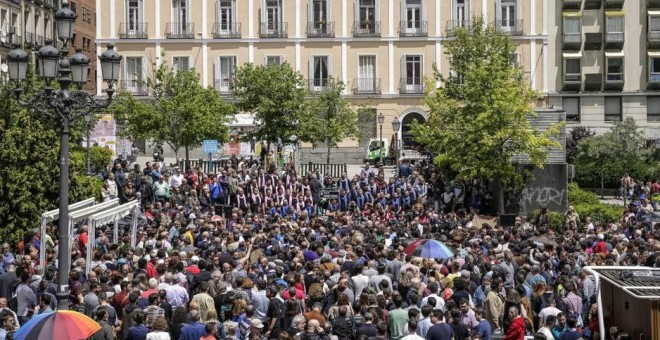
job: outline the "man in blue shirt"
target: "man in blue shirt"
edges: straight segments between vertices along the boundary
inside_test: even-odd
[[[144,324],[144,313],[139,311],[134,314],[133,319],[136,324],[128,329],[128,340],[145,340],[148,332],[149,334],[149,330]]]
[[[479,323],[475,328],[474,331],[473,339],[477,338],[485,340],[490,340],[492,331],[490,324],[484,317],[485,313],[483,308],[475,308],[474,311],[476,319]]]
[[[198,310],[191,310],[189,314],[190,319],[190,323],[186,325],[181,328],[181,332],[179,340],[198,340],[206,335],[205,324],[200,322],[201,315]]]
[[[444,318],[442,310],[436,309],[432,312],[431,321],[434,325],[430,327],[426,335],[426,340],[442,340],[451,339],[455,336],[452,328],[448,323],[443,322]]]

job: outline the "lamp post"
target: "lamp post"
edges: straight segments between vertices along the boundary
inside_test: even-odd
[[[383,126],[385,118],[382,112],[377,116],[378,123],[380,127],[379,148],[379,162],[381,163],[381,167],[384,163],[383,162],[382,154],[383,148]]]
[[[398,136],[399,130],[401,126],[401,122],[398,118],[396,116],[392,123],[392,127],[394,132],[395,138],[395,173],[396,177],[399,177],[399,168],[398,164],[399,150],[399,138]]]
[[[107,85],[107,99],[96,98],[91,94],[81,90],[87,79],[89,60],[80,52],[68,59],[68,44],[72,36],[77,16],[64,1],[61,9],[56,12],[57,36],[64,44],[60,51],[52,45],[52,41],[48,41],[37,53],[38,75],[47,85],[26,101],[21,100],[22,90],[21,85],[26,79],[29,58],[27,53],[17,46],[8,54],[7,59],[10,79],[16,83],[14,93],[18,104],[60,122],[60,153],[59,234],[60,249],[58,257],[58,275],[56,296],[59,310],[68,310],[69,284],[69,272],[71,268],[68,209],[69,199],[69,143],[70,127],[75,121],[109,105],[115,91],[113,87],[117,81],[122,57],[114,49],[114,45],[108,45],[108,49],[99,57],[103,78]],[[59,83],[59,90],[50,86],[54,79]],[[72,83],[76,86],[76,90],[69,90]]]

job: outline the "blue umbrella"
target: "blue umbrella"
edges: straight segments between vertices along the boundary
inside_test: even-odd
[[[419,240],[421,241],[416,241],[413,249],[407,249],[411,255],[426,258],[436,259],[439,258],[444,259],[449,258],[453,258],[454,254],[452,250],[443,243],[439,241],[435,240]]]

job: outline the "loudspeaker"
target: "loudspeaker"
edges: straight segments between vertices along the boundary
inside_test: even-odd
[[[499,225],[505,227],[510,227],[515,225],[515,220],[516,214],[501,214],[499,218]]]

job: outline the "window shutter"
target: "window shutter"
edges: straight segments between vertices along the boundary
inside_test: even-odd
[[[332,71],[333,70],[332,65],[332,57],[333,56],[329,55],[327,57],[327,64],[328,76],[334,78]]]
[[[308,27],[310,27],[314,20],[314,8],[313,0],[308,0],[308,18],[307,23],[308,21]]]
[[[315,76],[314,73],[314,57],[310,57],[308,61],[308,81],[310,84],[314,82],[310,81],[313,80]]]
[[[355,4],[354,15],[354,23],[356,23],[360,21],[360,15],[359,10],[360,0],[353,0],[355,1],[354,6]],[[356,28],[357,30],[357,27]]]
[[[374,21],[379,22],[377,21],[381,21],[380,16],[380,0],[375,0],[375,17]]]
[[[402,83],[403,83],[404,85],[407,80],[402,79],[410,76],[407,74],[406,59],[406,55],[402,55],[400,58],[400,74]]]
[[[217,82],[222,79],[221,74],[221,65],[220,56],[216,56],[215,60],[214,71],[214,87],[216,90],[219,89],[220,84]]]
[[[261,13],[262,23],[264,23],[267,21],[266,8],[266,0],[261,0]],[[261,28],[260,29],[261,31]]]
[[[400,19],[403,23],[403,21],[407,21],[406,8],[406,0],[400,0],[400,11],[401,11],[400,15]],[[405,27],[403,25],[400,28],[402,31]]]

